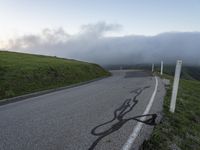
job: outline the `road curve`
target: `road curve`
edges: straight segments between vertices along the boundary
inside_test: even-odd
[[[159,78],[158,83],[158,90],[156,93],[154,101],[149,113],[144,121],[141,116],[145,110],[155,89],[155,79],[148,73],[140,71],[122,70],[117,71],[112,71],[113,76],[84,85],[47,94],[10,104],[0,106],[0,149],[3,150],[89,150],[106,150],[110,149],[115,150],[121,149],[128,139],[134,128],[138,122],[143,121],[144,128],[132,146],[133,148],[137,148],[138,146],[146,136],[145,128],[152,128],[158,115],[162,108],[162,100],[165,93],[164,86]]]

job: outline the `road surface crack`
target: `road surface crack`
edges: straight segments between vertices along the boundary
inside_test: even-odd
[[[135,93],[135,95],[133,98],[129,98],[124,101],[123,104],[114,111],[114,116],[111,120],[101,124],[95,127],[91,130],[91,134],[98,137],[92,144],[89,148],[88,150],[93,150],[102,139],[107,136],[118,130],[126,123],[131,120],[133,120],[144,123],[148,125],[155,125],[155,120],[157,116],[156,114],[148,114],[136,116],[128,118],[125,118],[125,115],[129,113],[135,107],[138,102],[137,98],[145,89],[150,88],[150,86],[146,86],[146,87],[136,89],[130,92],[131,93]],[[104,129],[104,131],[99,132],[96,130],[106,125],[110,125],[110,127],[106,129]],[[145,116],[149,118],[145,120],[140,119],[143,117],[145,117]]]

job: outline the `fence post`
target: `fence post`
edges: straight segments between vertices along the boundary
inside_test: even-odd
[[[152,64],[152,72],[154,72],[154,64]]]
[[[161,61],[161,67],[160,74],[163,75],[163,61]]]
[[[181,71],[182,64],[182,60],[177,60],[175,72],[173,86],[171,99],[170,108],[170,112],[174,113],[175,111],[176,101],[178,90],[179,82]]]

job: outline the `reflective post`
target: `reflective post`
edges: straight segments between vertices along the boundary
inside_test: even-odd
[[[163,61],[161,61],[161,67],[160,74],[163,75]]]
[[[181,71],[182,64],[182,60],[177,60],[176,66],[174,79],[173,86],[172,94],[171,99],[170,108],[170,112],[174,113],[175,111],[176,101],[178,90],[179,82]]]
[[[154,72],[154,64],[152,64],[152,72]]]

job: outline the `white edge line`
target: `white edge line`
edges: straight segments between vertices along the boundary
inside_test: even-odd
[[[129,137],[126,143],[123,145],[122,150],[130,150],[132,146],[132,145],[139,134],[140,131],[143,125],[143,123],[139,122],[138,122],[133,130],[133,131]],[[143,115],[148,114],[152,106],[153,102],[155,98],[156,92],[157,94],[158,82],[157,77],[155,77],[155,81],[156,81],[154,90],[149,102],[144,112],[143,111]],[[145,117],[141,118],[144,120],[147,118]]]

